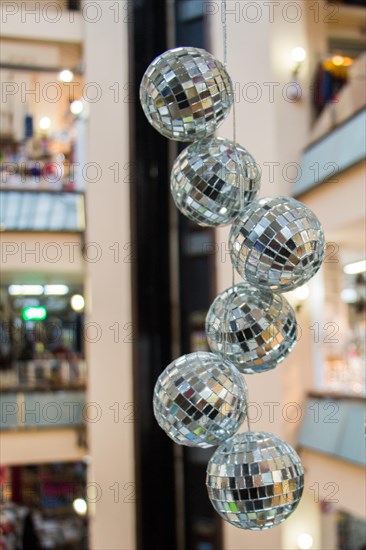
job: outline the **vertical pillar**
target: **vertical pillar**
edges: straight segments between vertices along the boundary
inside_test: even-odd
[[[83,173],[87,186],[86,204],[87,228],[85,254],[87,269],[86,353],[88,365],[88,408],[83,412],[87,423],[91,462],[88,490],[89,499],[97,501],[91,506],[90,549],[135,548],[135,504],[132,386],[132,365],[131,282],[130,271],[132,255],[130,236],[130,211],[128,166],[129,156],[129,104],[126,100],[128,85],[128,32],[125,2],[102,1],[92,2],[84,12],[86,82],[83,93],[90,107],[87,160]]]

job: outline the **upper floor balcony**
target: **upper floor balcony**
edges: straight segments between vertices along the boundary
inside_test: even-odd
[[[365,128],[366,124],[366,97],[365,86],[366,64],[366,54],[360,55],[349,69],[348,81],[326,106],[314,124],[310,136],[310,142],[304,151],[299,172],[299,176],[295,184],[294,195],[298,196],[308,191],[321,183],[338,181],[338,175],[361,162],[365,158],[366,142]]]

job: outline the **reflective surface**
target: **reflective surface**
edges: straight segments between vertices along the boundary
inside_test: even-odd
[[[224,291],[213,301],[206,318],[206,332],[208,343],[212,351],[222,354],[242,372],[251,374],[272,369],[286,357],[296,343],[297,327],[295,313],[289,303],[283,296],[275,294],[269,290],[256,288],[247,283],[241,283]]]
[[[293,198],[280,196],[275,198],[265,198],[253,201],[236,220],[231,229],[229,240],[231,259],[238,273],[249,282],[258,286],[270,288],[279,292],[285,292],[302,285],[312,277],[319,269],[323,260],[325,243],[321,224],[313,212],[303,204]]]
[[[173,166],[171,181],[171,192],[176,205],[181,212],[192,220],[203,226],[213,226],[230,224],[239,213],[240,209],[241,188],[244,193],[244,205],[250,202],[257,196],[260,186],[261,172],[253,157],[241,146],[229,140],[219,137],[209,137],[198,141],[187,147],[178,157]]]
[[[215,509],[226,521],[239,528],[254,530],[261,530],[273,527],[285,520],[296,508],[303,492],[304,480],[304,471],[299,457],[291,446],[275,435],[261,432],[257,433],[248,432],[236,435],[221,445],[215,452],[208,464],[206,481],[209,497]]]
[[[196,352],[181,357],[169,365],[160,376],[155,386],[153,403],[155,416],[159,425],[176,443],[204,448],[219,444],[234,434],[246,417],[247,399],[246,385],[242,376],[229,363],[222,360],[219,356],[206,352]]]
[[[181,47],[166,52],[156,58],[147,69],[143,77],[140,88],[140,101],[146,116],[154,128],[167,138],[179,141],[194,141],[212,134],[227,116],[234,99],[231,79],[223,65],[209,53],[202,49],[189,47],[185,48]]]

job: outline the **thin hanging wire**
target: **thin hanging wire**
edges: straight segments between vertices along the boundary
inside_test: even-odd
[[[221,18],[222,22],[223,38],[223,59],[224,65],[226,68],[227,62],[227,21],[226,16],[227,12],[226,7],[226,0],[222,0],[221,7]]]
[[[226,300],[226,305],[224,319],[224,337],[223,354],[225,359],[228,359],[227,349],[230,335],[230,312],[236,296],[235,268],[232,262],[232,291],[231,296],[228,296]],[[221,5],[221,15],[223,39],[223,61],[225,68],[227,65],[228,53],[227,42],[227,19],[226,0],[222,0]],[[237,152],[237,166],[239,170],[239,179],[240,193],[239,197],[240,211],[241,212],[245,206],[245,169],[239,154]],[[233,110],[233,141],[236,145],[236,106],[235,95],[234,93]],[[251,431],[250,420],[247,412],[246,418],[249,433]]]

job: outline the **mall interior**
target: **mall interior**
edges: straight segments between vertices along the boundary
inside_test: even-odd
[[[366,550],[365,455],[365,307],[366,303],[365,144],[366,9],[363,0],[226,1],[227,67],[234,84],[237,141],[252,153],[262,171],[260,196],[291,195],[312,209],[323,224],[326,240],[325,261],[310,283],[286,294],[296,313],[299,328],[296,345],[287,358],[273,370],[248,377],[251,429],[278,434],[296,448],[305,469],[304,494],[297,509],[282,525],[263,531],[240,530],[223,521],[210,504],[205,484],[206,466],[214,450],[175,445],[155,423],[152,406],[153,389],[158,376],[176,356],[208,348],[204,329],[206,313],[215,296],[231,284],[232,271],[228,246],[228,227],[200,227],[177,212],[170,194],[170,172],[175,158],[187,144],[167,140],[150,126],[139,103],[139,86],[146,68],[156,56],[175,46],[199,46],[223,60],[223,5],[220,0],[38,0],[1,0],[0,209],[1,213],[0,360],[1,416],[0,478],[0,549],[183,550]],[[234,118],[230,115],[215,134],[232,139]]]

